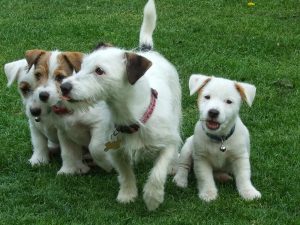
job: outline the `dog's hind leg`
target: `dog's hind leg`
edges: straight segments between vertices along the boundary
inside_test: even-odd
[[[38,165],[45,164],[49,163],[50,158],[49,156],[49,152],[47,144],[47,139],[30,121],[31,142],[32,140],[33,149],[33,153],[29,161],[32,166]]]
[[[144,193],[143,197],[145,202],[148,209],[149,210],[154,210],[163,202],[164,198],[164,186],[166,181],[168,169],[170,163],[173,157],[175,151],[176,153],[178,149],[174,146],[169,146],[161,151],[160,154],[157,159],[154,166],[151,171],[150,175],[144,187]]]
[[[191,168],[192,164],[192,159],[193,145],[192,147],[193,139],[193,135],[186,140],[186,141],[180,153],[179,161],[178,165],[178,169],[176,174],[173,180],[176,184],[178,187],[182,187],[183,188],[187,187],[188,181],[188,174]]]
[[[130,161],[128,157],[124,152],[123,154],[124,149],[119,149],[117,150],[110,150],[112,161],[114,167],[117,171],[119,175],[118,180],[120,184],[120,189],[117,197],[117,201],[121,203],[126,203],[133,202],[138,195],[138,193],[136,185],[136,180]]]
[[[84,174],[88,172],[90,168],[86,165],[83,162],[82,150],[82,146],[80,146],[76,144],[67,137],[66,137],[64,133],[59,130],[58,131],[58,136],[61,147],[62,166],[60,170],[58,172],[59,175],[62,174],[70,175],[75,174]]]

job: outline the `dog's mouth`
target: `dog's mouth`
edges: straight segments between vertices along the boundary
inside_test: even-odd
[[[206,127],[211,130],[215,130],[219,129],[220,125],[220,123],[212,120],[207,120],[206,123]]]
[[[67,96],[61,96],[61,99],[71,103],[81,102],[78,100],[72,99],[71,97]]]
[[[58,103],[52,106],[51,108],[52,112],[53,112],[58,115],[63,115],[71,113],[71,111],[60,102],[58,102]]]

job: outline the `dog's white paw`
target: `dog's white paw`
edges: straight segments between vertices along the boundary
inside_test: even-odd
[[[136,198],[138,195],[137,188],[135,187],[130,188],[126,187],[128,188],[120,188],[117,198],[117,201],[121,203],[127,203],[134,202]]]
[[[45,164],[48,164],[50,160],[49,155],[47,154],[41,154],[33,153],[32,157],[29,159],[29,163],[30,161],[31,166],[37,166]]]
[[[88,166],[84,164],[79,164],[81,165],[72,166],[74,167],[66,166],[62,166],[60,170],[56,173],[59,175],[69,175],[80,174],[78,175],[82,174],[86,174],[90,169],[90,167],[88,167]]]
[[[205,200],[203,201],[209,202],[215,200],[217,198],[218,194],[216,189],[205,189],[207,190],[202,190],[199,194],[200,199]]]
[[[252,186],[252,187],[247,188],[245,189],[239,190],[240,195],[246,200],[248,200],[248,201],[261,198],[261,193]]]
[[[188,186],[188,181],[187,176],[184,175],[186,174],[183,174],[178,171],[173,180],[173,181],[178,187],[185,188]]]
[[[144,188],[144,193],[143,198],[146,205],[149,211],[152,211],[158,208],[160,204],[164,201],[164,189],[162,188],[158,188],[157,186],[150,184],[152,183],[147,183]]]

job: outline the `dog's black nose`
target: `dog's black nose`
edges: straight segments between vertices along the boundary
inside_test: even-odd
[[[212,118],[217,118],[220,112],[218,110],[214,109],[210,109],[208,112],[209,117]]]
[[[45,102],[49,99],[49,95],[50,96],[48,92],[44,91],[42,92],[40,92],[39,97],[41,101]]]
[[[41,112],[41,109],[39,108],[30,108],[30,112],[32,115],[32,116],[36,117],[40,116]]]
[[[60,89],[61,87],[62,95],[64,96],[68,95],[72,89],[72,84],[68,82],[64,82],[66,83],[61,84]]]

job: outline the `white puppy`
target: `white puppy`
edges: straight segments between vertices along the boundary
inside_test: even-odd
[[[50,157],[50,152],[54,152],[58,150],[59,147],[58,142],[57,133],[55,128],[52,124],[48,122],[49,109],[45,107],[41,108],[36,108],[36,102],[34,99],[34,94],[36,89],[38,85],[34,78],[33,73],[33,69],[28,70],[28,65],[26,59],[16,61],[5,64],[4,68],[8,81],[8,86],[11,86],[16,79],[18,84],[18,89],[22,98],[23,103],[25,107],[26,114],[29,120],[29,124],[31,135],[31,140],[33,147],[33,154],[29,161],[32,166],[37,165],[49,163]]]
[[[242,100],[245,100],[250,107],[255,97],[256,90],[255,86],[249,84],[232,81],[227,79],[212,77],[201,75],[191,75],[189,82],[190,95],[199,92],[198,102],[198,106],[200,113],[200,119],[197,123],[195,128],[194,135],[188,138],[182,149],[179,161],[179,168],[174,179],[175,183],[182,188],[187,186],[188,169],[189,171],[193,157],[194,169],[198,183],[199,197],[205,201],[210,201],[217,198],[217,190],[212,173],[216,171],[215,177],[223,181],[232,178],[226,173],[232,173],[235,177],[237,188],[239,193],[244,199],[249,200],[262,197],[260,192],[255,189],[250,180],[250,144],[249,133],[246,127],[242,122],[239,116],[239,111]]]
[[[181,90],[177,71],[173,65],[158,53],[153,51],[152,34],[155,28],[156,18],[156,12],[153,0],[149,0],[144,10],[144,18],[140,35],[140,51],[136,52],[128,51],[114,47],[103,47],[85,57],[80,71],[75,75],[64,80],[61,86],[62,92],[72,107],[81,107],[92,102],[105,100],[109,106],[116,129],[112,134],[112,140],[106,145],[113,157],[115,167],[119,174],[120,189],[117,198],[118,202],[127,203],[135,200],[138,194],[135,176],[132,167],[132,162],[140,156],[152,156],[155,160],[149,177],[144,188],[144,200],[149,210],[155,210],[164,200],[164,187],[168,169],[172,160],[176,159],[181,141],[180,135],[181,103]]]
[[[40,107],[47,107],[51,109],[51,116],[50,120],[58,130],[58,137],[61,145],[62,167],[57,174],[83,174],[89,172],[89,167],[83,161],[83,157],[84,149],[88,148],[95,162],[100,166],[107,171],[111,170],[112,166],[104,151],[104,145],[108,137],[108,133],[107,129],[110,129],[110,115],[105,102],[100,102],[94,107],[84,111],[76,110],[70,110],[64,105],[64,101],[60,99],[60,91],[59,86],[62,80],[80,69],[83,54],[78,52],[64,52],[54,51],[50,52],[36,49],[27,51],[26,56],[29,65],[34,66],[34,73],[36,77],[36,81],[41,84],[36,91],[37,95],[33,98],[39,102]]]

